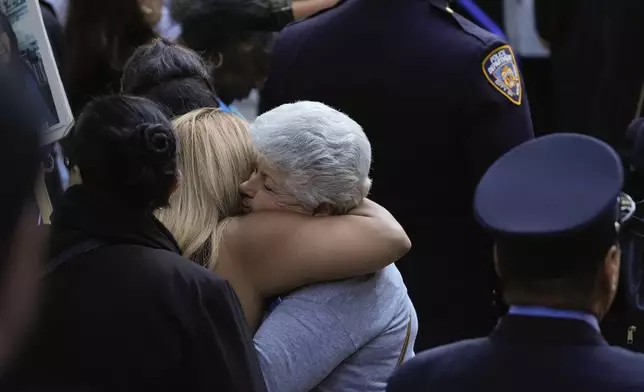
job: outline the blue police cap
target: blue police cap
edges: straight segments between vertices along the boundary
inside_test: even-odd
[[[617,202],[623,183],[623,170],[619,156],[611,147],[599,140],[579,134],[556,134],[539,138],[518,146],[504,155],[491,166],[478,185],[474,201],[474,208],[477,219],[486,228],[505,236],[528,236],[533,237],[566,235],[584,230],[598,221],[606,221],[607,215],[614,225],[617,220]]]

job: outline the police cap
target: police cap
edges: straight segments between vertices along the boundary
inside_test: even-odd
[[[518,244],[522,255],[533,253],[538,260],[538,253],[543,252],[543,259],[552,259],[551,254],[560,255],[556,260],[539,260],[538,265],[521,267],[529,274],[544,277],[561,276],[574,270],[596,256],[598,251],[605,252],[615,242],[618,225],[618,199],[623,183],[623,170],[619,155],[610,147],[601,141],[587,136],[575,134],[557,134],[539,138],[518,146],[503,156],[492,165],[482,179],[476,191],[474,203],[475,215],[481,224],[507,243]]]

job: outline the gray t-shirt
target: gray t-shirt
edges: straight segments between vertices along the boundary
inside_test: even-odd
[[[385,391],[388,378],[401,362],[414,357],[413,348],[418,326],[416,313],[398,269],[393,264],[375,274],[343,281],[313,285],[298,290],[285,297],[262,324],[255,336],[254,341],[269,392],[354,392]]]

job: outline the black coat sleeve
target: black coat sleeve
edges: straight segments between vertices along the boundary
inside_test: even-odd
[[[461,116],[461,128],[465,135],[465,146],[470,174],[476,183],[493,163],[512,148],[533,138],[533,127],[529,105],[518,64],[514,62],[515,69],[521,84],[521,95],[519,100],[515,98],[514,102],[498,88],[493,85],[494,75],[486,76],[485,67],[486,60],[500,49],[509,47],[501,42],[495,42],[481,48],[480,52],[467,65],[467,70],[462,74],[467,75],[465,81],[469,91],[464,98],[468,101]]]
[[[266,387],[256,354],[250,331],[247,325],[236,294],[226,281],[217,278],[200,287],[200,296],[201,304],[198,322],[198,329],[192,347],[200,351],[198,356],[203,358],[202,364],[209,364],[196,375],[205,381],[200,385],[210,385],[212,391],[249,392],[266,392]]]
[[[422,377],[423,371],[422,363],[419,359],[415,358],[405,363],[393,373],[388,382],[386,392],[413,392],[426,390],[427,386]]]

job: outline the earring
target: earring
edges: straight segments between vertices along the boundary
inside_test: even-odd
[[[216,63],[213,63],[213,68],[216,69],[221,67],[223,63],[224,59],[224,55],[220,52],[218,53],[217,54],[217,59]]]

